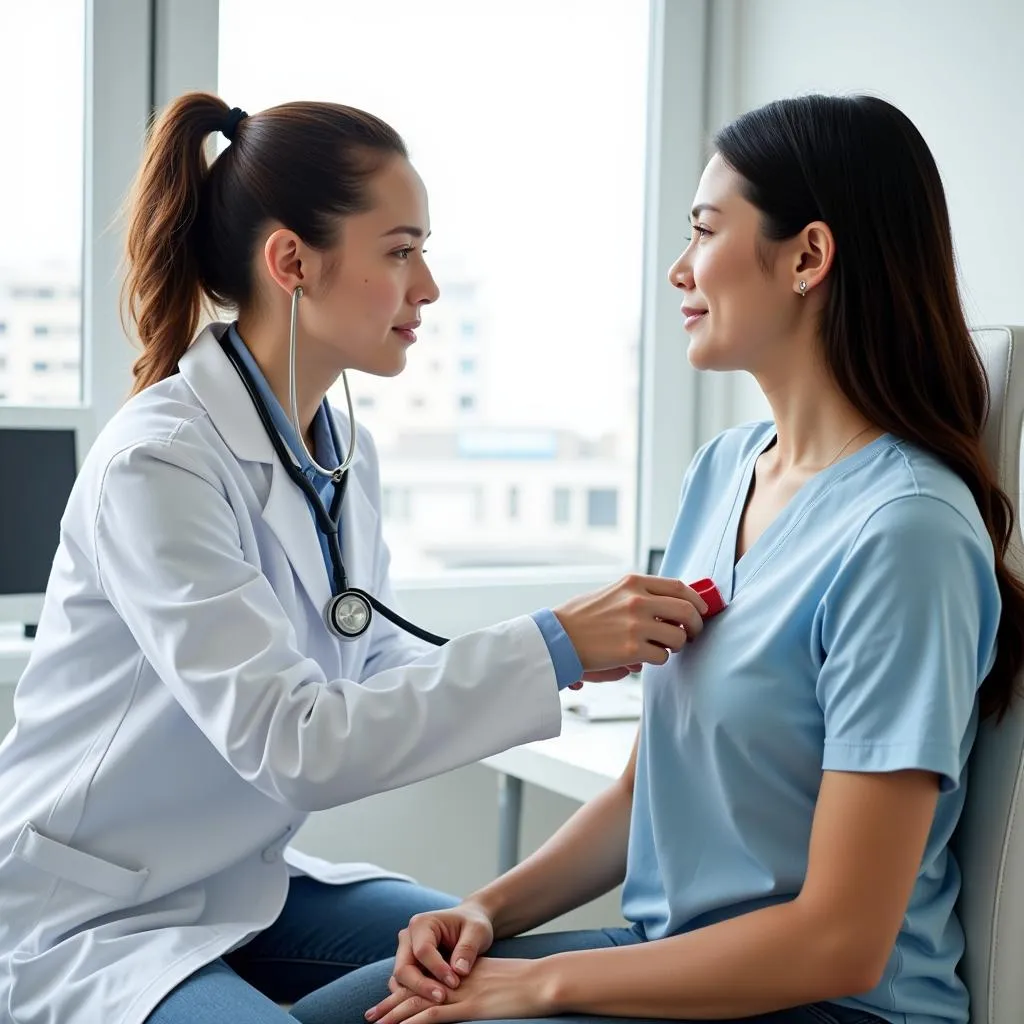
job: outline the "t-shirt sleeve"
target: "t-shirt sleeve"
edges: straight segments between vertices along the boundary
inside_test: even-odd
[[[1001,606],[990,541],[945,500],[916,494],[890,502],[871,515],[827,590],[818,609],[823,663],[818,676],[817,697],[825,718],[823,769],[876,773],[919,768],[940,774],[942,790],[956,789],[975,723],[977,689],[992,665]]]

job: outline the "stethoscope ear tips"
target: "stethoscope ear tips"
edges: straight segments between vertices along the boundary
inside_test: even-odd
[[[349,590],[331,598],[324,611],[324,619],[330,631],[339,639],[348,641],[357,639],[369,629],[372,618],[372,610],[367,598],[355,591]]]

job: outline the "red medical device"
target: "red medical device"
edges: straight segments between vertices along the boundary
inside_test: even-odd
[[[703,615],[703,619],[708,619],[720,613],[725,607],[725,603],[717,587],[712,579],[704,578],[690,584],[691,589],[698,593],[708,606],[707,612]]]

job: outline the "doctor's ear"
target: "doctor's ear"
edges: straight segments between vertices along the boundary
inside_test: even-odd
[[[266,240],[263,253],[266,271],[272,281],[290,296],[296,287],[301,286],[306,290],[319,278],[322,256],[311,248],[294,232],[285,228],[280,228],[273,231]]]

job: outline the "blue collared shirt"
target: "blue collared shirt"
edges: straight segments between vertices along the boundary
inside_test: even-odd
[[[237,330],[236,324],[231,324],[228,333],[228,339],[240,357],[265,405],[275,427],[304,474],[315,486],[323,503],[329,510],[335,487],[332,479],[317,472],[299,441],[296,431],[253,356]],[[335,467],[341,460],[333,442],[328,417],[331,413],[325,397],[313,421],[314,455],[321,466]],[[318,529],[317,533],[329,579],[333,582],[333,571],[327,539]],[[313,506],[309,502],[310,512],[316,522]]]
[[[282,406],[233,323],[228,329],[228,339],[240,357],[268,411],[272,422],[305,475],[313,482],[325,506],[329,508],[334,494],[335,485],[330,478],[318,473],[304,451],[297,434]],[[532,616],[543,636],[551,657],[559,690],[582,677],[583,667],[572,643],[558,619],[550,609],[541,609]],[[342,459],[334,444],[329,424],[330,408],[325,397],[313,421],[314,455],[321,466],[331,467],[338,465]],[[329,579],[333,582],[333,569],[326,537],[317,529],[317,533]],[[315,513],[310,502],[310,511],[315,523]]]

